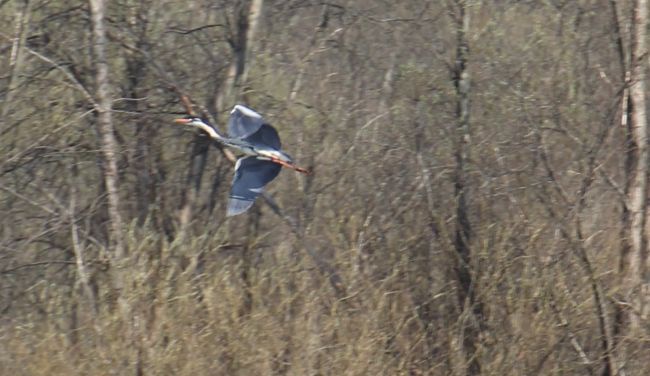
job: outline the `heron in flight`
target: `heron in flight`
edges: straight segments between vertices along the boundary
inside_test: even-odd
[[[242,152],[244,156],[238,159],[235,165],[235,172],[229,197],[227,216],[232,216],[243,213],[251,207],[256,199],[262,192],[264,187],[278,175],[283,166],[308,175],[309,171],[294,165],[291,157],[281,150],[281,143],[276,129],[266,122],[261,115],[251,109],[241,105],[236,105],[231,112],[228,122],[228,137],[223,136],[213,127],[198,117],[188,117],[174,120],[176,123],[188,125],[201,129],[218,142]]]

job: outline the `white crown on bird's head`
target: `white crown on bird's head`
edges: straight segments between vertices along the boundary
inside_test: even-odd
[[[180,118],[175,119],[174,121],[179,124],[198,126],[201,124],[205,125],[209,125],[208,121],[196,116],[188,115],[186,117]]]

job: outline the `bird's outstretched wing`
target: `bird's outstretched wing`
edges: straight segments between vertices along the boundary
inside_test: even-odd
[[[249,156],[238,160],[236,164],[234,177],[229,199],[227,216],[232,216],[243,213],[251,207],[255,199],[260,195],[263,190],[264,186],[274,179],[280,172],[282,166],[271,161],[258,159],[257,157]]]
[[[231,112],[228,122],[228,133],[231,138],[245,138],[257,132],[264,123],[264,120],[262,116],[256,112],[242,105],[236,105]]]
[[[277,150],[281,150],[281,144],[279,136],[275,128],[271,125],[265,123],[256,131],[243,139],[254,145],[261,145],[268,146]]]

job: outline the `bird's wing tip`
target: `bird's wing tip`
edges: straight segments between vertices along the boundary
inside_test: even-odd
[[[253,205],[254,201],[250,200],[244,200],[236,198],[231,197],[228,204],[228,207],[226,216],[231,217],[245,212]]]

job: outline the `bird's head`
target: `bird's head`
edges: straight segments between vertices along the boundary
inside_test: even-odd
[[[175,119],[175,122],[178,124],[186,125],[198,128],[202,130],[208,134],[208,135],[214,139],[219,139],[221,138],[217,131],[206,121],[198,117],[188,116],[184,118]]]
[[[201,118],[197,117],[187,116],[189,117],[180,118],[173,120],[178,124],[187,125],[201,128],[202,127],[206,125],[206,124]]]

